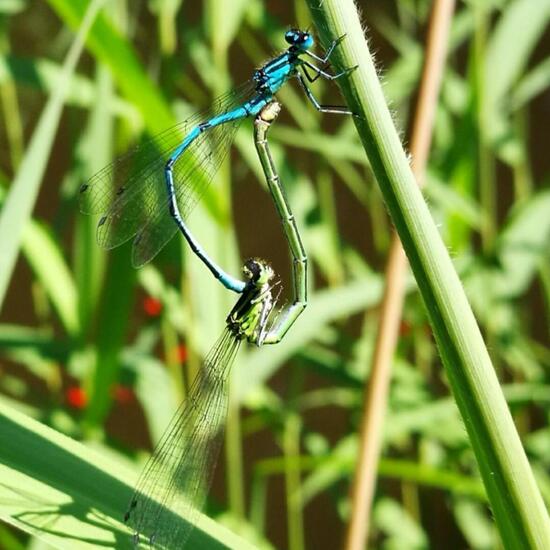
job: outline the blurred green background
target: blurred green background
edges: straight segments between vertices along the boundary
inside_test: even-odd
[[[135,272],[131,266],[129,244],[105,253],[95,243],[96,220],[79,214],[77,199],[79,185],[147,132],[158,132],[209,104],[212,98],[249,78],[253,69],[285,46],[283,35],[288,26],[308,27],[310,14],[301,0],[106,1],[64,90],[62,66],[88,4],[87,0],[0,1],[0,205],[5,206],[9,188],[16,189],[19,207],[0,210],[0,227],[24,226],[17,264],[5,261],[18,238],[5,231],[0,242],[0,288],[7,288],[0,313],[0,405],[23,412],[137,472],[163,430],[222,326],[233,301],[176,236],[151,264]],[[316,113],[294,82],[279,92],[284,111],[271,132],[271,145],[311,262],[309,307],[282,343],[274,348],[242,350],[234,367],[226,449],[221,455],[206,512],[260,547],[334,549],[341,545],[348,516],[363,392],[374,342],[391,226],[351,120]],[[471,300],[545,500],[550,502],[549,350],[550,288],[550,160],[547,135],[550,121],[550,3],[545,0],[471,0],[457,5],[424,192]],[[394,367],[369,547],[374,548],[497,548],[499,544],[464,427],[450,394],[420,298],[410,279]],[[243,259],[254,255],[270,259],[290,298],[290,266],[286,244],[254,151],[251,123],[241,126],[232,153],[190,221],[194,233],[217,261],[236,275]],[[405,143],[418,89],[427,21],[432,3],[426,0],[358,1],[384,81],[385,91]],[[0,523],[0,549],[43,548],[37,540]],[[336,87],[319,81],[314,88],[325,103],[342,103]],[[0,516],[12,506],[0,493]]]

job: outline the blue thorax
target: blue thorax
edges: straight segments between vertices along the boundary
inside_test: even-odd
[[[291,45],[287,50],[267,63],[259,69],[255,71],[253,78],[257,85],[257,91],[263,95],[270,97],[278,91],[285,82],[295,74],[297,66],[301,63],[300,55],[304,53],[313,46],[314,42],[313,38],[309,32],[295,29],[291,29],[285,33],[285,40]]]

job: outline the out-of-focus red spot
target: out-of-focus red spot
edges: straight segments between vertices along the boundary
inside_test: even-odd
[[[410,323],[406,320],[402,320],[400,324],[399,332],[400,336],[408,336],[411,332],[412,328]]]
[[[122,385],[118,384],[113,387],[113,397],[118,403],[125,404],[132,402],[134,399],[134,395],[133,390],[129,387]]]
[[[148,316],[154,317],[159,316],[162,310],[163,305],[161,301],[151,296],[146,296],[143,301],[143,308],[145,312]]]
[[[68,404],[72,407],[77,409],[81,409],[85,407],[88,401],[88,397],[84,389],[78,386],[71,386],[66,389],[65,394],[66,399]]]
[[[188,356],[188,350],[185,344],[179,344],[176,349],[176,355],[177,359],[180,363],[184,363],[187,360]]]

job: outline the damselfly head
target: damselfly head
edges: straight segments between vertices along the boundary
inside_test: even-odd
[[[249,280],[260,286],[270,281],[274,277],[274,272],[269,263],[259,258],[251,258],[244,263],[243,270],[244,276]]]
[[[289,29],[285,34],[285,41],[292,46],[293,46],[300,50],[304,51],[312,47],[314,43],[314,40],[312,36],[308,31],[304,31],[297,29]]]

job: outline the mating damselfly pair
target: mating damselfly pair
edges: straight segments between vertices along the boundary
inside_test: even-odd
[[[221,441],[227,408],[227,376],[242,340],[258,345],[278,343],[307,305],[307,258],[291,211],[267,145],[266,132],[280,109],[273,96],[290,78],[296,77],[310,102],[321,112],[351,114],[345,107],[321,105],[307,85],[320,78],[334,80],[350,73],[351,68],[334,75],[325,70],[331,55],[343,37],[333,41],[323,58],[310,51],[315,42],[309,32],[293,29],[286,32],[285,39],[290,47],[256,71],[248,83],[214,101],[211,108],[145,142],[102,170],[81,187],[81,205],[84,212],[101,214],[97,232],[99,243],[108,249],[117,246],[133,238],[133,264],[139,266],[152,259],[179,229],[195,253],[226,288],[241,295],[227,318],[225,330],[207,357],[185,401],[177,412],[141,474],[124,520],[133,529],[135,545],[143,543],[156,548],[182,548],[191,531],[194,517],[203,506],[210,483]],[[207,255],[184,221],[214,175],[230,146],[239,123],[247,117],[255,117],[255,143],[270,190],[283,226],[293,261],[294,298],[292,303],[275,312],[274,275],[268,264],[261,260],[248,260],[244,267],[245,281],[232,277]],[[177,521],[175,513],[184,516],[188,522]]]

